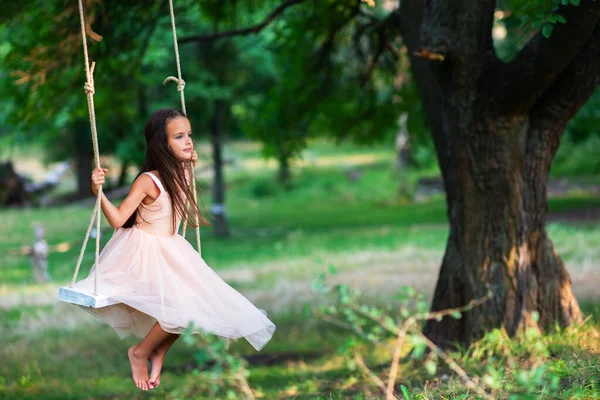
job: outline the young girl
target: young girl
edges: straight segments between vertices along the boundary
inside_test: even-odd
[[[255,307],[252,303],[222,280],[204,261],[198,252],[177,232],[183,217],[192,227],[205,222],[193,200],[186,207],[186,199],[193,199],[193,189],[187,178],[186,165],[197,160],[193,145],[190,123],[186,116],[178,110],[164,109],[152,114],[145,127],[147,150],[142,173],[136,178],[127,197],[117,208],[102,194],[101,209],[112,227],[118,228],[99,256],[97,284],[103,294],[121,303],[97,309],[81,307],[112,326],[121,338],[131,333],[144,340],[128,349],[134,383],[142,390],[154,389],[160,385],[160,373],[165,355],[184,329],[192,324],[192,333],[213,333],[226,340],[244,338],[258,351],[271,339],[276,327],[267,317],[265,312]],[[93,190],[96,195],[100,185],[104,184],[106,169],[97,168],[92,175]],[[73,287],[93,293],[94,264],[87,278],[77,283]],[[148,361],[151,367],[151,374],[148,378]]]

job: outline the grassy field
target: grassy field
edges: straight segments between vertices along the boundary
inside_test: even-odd
[[[444,199],[437,194],[424,202],[408,204],[397,197],[397,173],[393,168],[393,156],[383,147],[365,149],[317,143],[306,153],[303,161],[297,164],[294,189],[286,191],[273,184],[274,166],[261,160],[258,147],[251,143],[240,143],[227,148],[227,156],[237,161],[227,171],[228,215],[232,236],[224,240],[213,239],[210,228],[202,228],[203,257],[222,277],[267,312],[278,328],[273,340],[258,354],[246,342],[235,342],[229,350],[248,359],[250,374],[247,381],[258,399],[364,399],[380,397],[376,385],[338,350],[353,334],[302,312],[303,304],[318,304],[327,300],[312,290],[312,279],[332,265],[338,269],[332,280],[362,291],[364,301],[373,304],[397,304],[394,294],[404,285],[416,287],[428,302],[434,287],[447,235]],[[76,308],[56,301],[57,287],[69,282],[88,221],[91,207],[73,206],[40,210],[0,210],[0,332],[0,399],[162,399],[209,398],[205,385],[210,376],[199,373],[198,355],[203,349],[178,342],[167,359],[160,389],[151,393],[140,393],[131,382],[126,350],[135,339],[120,341],[111,329]],[[486,365],[498,366],[508,393],[524,392],[526,373],[538,373],[542,366],[559,378],[560,398],[600,398],[600,368],[597,330],[600,319],[600,295],[596,289],[600,278],[600,224],[596,221],[572,223],[558,221],[549,225],[549,233],[571,274],[574,289],[590,319],[578,332],[564,330],[541,340],[529,337],[509,342],[492,334],[475,347],[451,355],[471,376],[478,376]],[[476,398],[442,362],[434,375],[428,374],[421,361],[405,357],[401,365],[398,381],[406,386],[414,398]],[[31,240],[33,222],[45,223],[49,245],[67,243],[68,251],[50,254],[51,284],[35,285],[26,257],[14,253]],[[600,199],[581,193],[551,200],[550,212],[558,214],[574,210],[600,207]],[[384,380],[392,351],[376,351],[365,344],[361,349],[367,363]],[[348,178],[349,168],[361,172],[358,182]],[[87,252],[85,264],[89,266],[94,258],[91,247]],[[104,220],[105,243],[112,230]],[[420,175],[412,172],[408,179],[413,183]],[[551,385],[540,377],[539,388]],[[540,350],[534,342],[543,342],[545,351]],[[210,195],[205,195],[205,203],[210,205]]]

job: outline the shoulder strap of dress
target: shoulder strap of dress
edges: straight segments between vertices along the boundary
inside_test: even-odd
[[[147,171],[148,172],[144,172],[144,174],[148,174],[151,178],[156,184],[161,192],[164,192],[165,190],[161,182],[156,175],[151,172]]]

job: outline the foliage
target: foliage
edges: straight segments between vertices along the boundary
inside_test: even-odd
[[[566,131],[566,136],[576,144],[578,144],[593,136],[600,137],[600,124],[598,123],[600,120],[600,89],[597,89],[585,105],[581,108],[577,114],[569,124]],[[600,149],[600,147],[595,147],[596,151]],[[597,171],[590,171],[589,172],[594,173]]]
[[[555,25],[558,23],[564,24],[568,22],[566,18],[560,13],[561,6],[579,6],[581,0],[553,0],[551,1],[538,1],[530,2],[520,7],[520,10],[523,14],[521,18],[523,25],[529,25],[533,29],[541,29],[542,33],[546,38],[550,38]]]
[[[524,327],[515,338],[508,338],[502,329],[493,330],[469,348],[447,353],[428,340],[414,325],[416,321],[425,319],[460,318],[471,306],[428,313],[428,304],[422,294],[409,287],[402,287],[395,297],[397,303],[389,302],[384,306],[374,306],[361,301],[359,289],[352,290],[347,284],[331,284],[338,270],[331,265],[313,281],[313,290],[330,298],[328,304],[305,308],[306,313],[352,333],[338,351],[345,359],[356,380],[364,381],[364,387],[370,387],[367,392],[370,396],[384,395],[390,381],[395,391],[399,389],[405,399],[416,398],[429,398],[420,393],[411,393],[405,385],[395,385],[397,364],[402,353],[403,363],[422,365],[430,377],[438,375],[445,381],[449,379],[464,384],[464,389],[453,389],[454,396],[476,392],[481,398],[492,399],[507,396],[511,399],[549,399],[596,394],[600,393],[600,385],[595,379],[588,376],[585,388],[576,388],[560,385],[564,376],[561,355],[555,353],[567,343],[572,343],[577,352],[594,352],[594,337],[598,337],[598,331],[588,325],[565,330],[556,335],[542,336],[537,327]],[[390,347],[394,354],[389,373],[378,364],[377,371],[370,369],[364,361],[374,354],[390,352]],[[398,338],[392,347],[390,341],[394,337]],[[537,321],[538,316],[534,313],[533,320]],[[585,360],[579,366],[587,365]]]
[[[589,134],[587,138],[577,141],[572,139],[569,135],[563,140],[553,164],[552,171],[553,176],[575,177],[598,176],[600,173],[600,160],[597,155],[600,150],[600,135]]]
[[[396,132],[400,103],[394,83],[396,62],[388,55],[384,55],[376,68],[370,73],[365,54],[372,51],[372,38],[362,38],[360,32],[376,11],[370,10],[367,4],[339,0],[330,2],[322,2],[290,9],[286,15],[285,20],[272,27],[272,32],[266,36],[274,53],[274,65],[276,80],[259,103],[256,121],[247,121],[246,129],[265,144],[265,153],[270,156],[283,155],[288,158],[298,154],[306,145],[310,138],[327,136],[364,143],[373,143],[391,137]]]
[[[183,339],[187,346],[195,348],[194,358],[196,367],[189,373],[194,379],[190,385],[184,385],[172,391],[170,397],[174,400],[189,399],[201,394],[210,398],[237,399],[243,396],[252,400],[254,397],[246,379],[249,375],[247,362],[238,355],[232,354],[227,350],[226,341],[213,335],[192,335],[184,332]]]
[[[77,152],[91,154],[87,108],[82,88],[84,80],[79,20],[76,2],[64,7],[64,1],[56,0],[39,7],[26,8],[10,7],[11,18],[0,22],[0,86],[11,95],[3,96],[0,117],[2,124],[3,143],[16,145],[33,141],[47,148],[45,155],[48,161],[70,158]],[[158,107],[180,107],[173,84],[165,88],[160,83],[168,75],[175,75],[173,47],[167,1],[154,2],[148,7],[135,2],[105,2],[101,4],[85,1],[86,16],[93,31],[88,38],[91,60],[98,62],[95,77],[96,93],[94,97],[101,153],[115,155],[122,160],[140,164],[144,158],[143,126],[148,114]],[[262,64],[241,50],[256,47],[250,40],[240,39],[240,43],[222,42],[200,46],[180,46],[188,107],[195,130],[201,136],[212,115],[213,102],[218,98],[231,102],[245,84],[253,79],[252,67],[257,68]],[[214,24],[205,8],[206,4],[192,1],[177,2],[178,26],[180,37]],[[26,28],[33,26],[45,26],[41,31]],[[225,129],[237,129],[234,120]],[[261,56],[262,52],[253,51],[255,56]],[[231,60],[246,60],[237,64]]]
[[[61,1],[36,3],[16,14],[2,26],[12,34],[7,35],[5,45],[10,49],[4,55],[0,69],[5,71],[1,85],[4,90],[10,90],[13,107],[2,113],[10,131],[32,141],[46,145],[51,159],[63,159],[72,156],[81,131],[76,125],[87,120],[87,109],[83,89],[84,75],[78,12],[76,2],[67,6]],[[107,7],[98,7],[88,3],[87,16],[94,33],[90,33],[89,44],[91,61],[98,61],[95,76],[96,93],[95,98],[100,136],[100,148],[108,153],[113,153],[118,142],[126,138],[127,133],[139,128],[135,106],[130,105],[140,89],[140,83],[136,76],[149,36],[154,32],[154,23],[158,14],[159,4],[154,4],[149,7],[135,7],[135,2],[121,2]],[[29,29],[39,25],[44,29]]]
[[[408,113],[408,128],[414,153],[424,157],[421,166],[434,160],[433,149],[417,92],[401,42],[381,37],[376,25],[389,13],[382,2],[358,2],[347,0],[309,2],[289,7],[257,35],[187,43],[180,46],[188,105],[196,132],[201,136],[208,130],[215,100],[227,102],[224,131],[231,137],[252,136],[264,143],[264,154],[283,160],[299,156],[311,138],[324,136],[366,144],[391,140],[397,131],[399,114]],[[2,95],[0,117],[3,134],[12,140],[3,143],[41,142],[48,147],[51,160],[73,156],[74,137],[82,136],[87,142],[78,145],[89,148],[86,132],[87,114],[82,86],[84,80],[76,5],[54,0],[41,6],[24,7],[3,2],[7,18],[0,20],[0,85],[10,96]],[[96,77],[96,103],[102,151],[139,164],[143,158],[141,133],[146,116],[155,108],[178,105],[175,88],[159,85],[165,76],[174,74],[171,32],[165,1],[155,2],[149,8],[134,2],[87,2],[86,6],[92,29],[102,36],[102,41],[90,43],[91,58],[98,62]],[[175,3],[180,38],[256,25],[281,3],[275,1],[256,2],[247,0],[200,2],[188,0]],[[538,29],[550,31],[554,24],[564,22],[558,6],[567,2],[573,7],[578,2],[566,0],[536,1],[506,0],[499,3],[500,15],[496,23],[508,29],[507,38],[495,42],[502,59],[510,59]],[[577,137],[594,125],[596,117],[589,114],[571,127]],[[396,51],[379,50],[384,42]],[[30,26],[45,26],[39,32]]]

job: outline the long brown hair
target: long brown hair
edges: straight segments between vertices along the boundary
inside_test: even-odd
[[[171,200],[173,219],[173,233],[176,228],[176,216],[180,216],[189,226],[196,227],[200,225],[211,225],[208,221],[203,217],[196,202],[193,201],[193,182],[191,182],[191,171],[192,165],[189,161],[183,162],[174,155],[167,143],[167,124],[175,118],[188,118],[182,111],[175,109],[160,109],[152,114],[145,125],[146,155],[142,169],[136,178],[144,172],[155,170],[159,172],[161,181]],[[137,209],[124,224],[122,228],[129,228],[133,226],[136,220],[138,213]],[[189,177],[190,182],[187,181],[186,176]],[[186,204],[186,199],[191,199]]]

